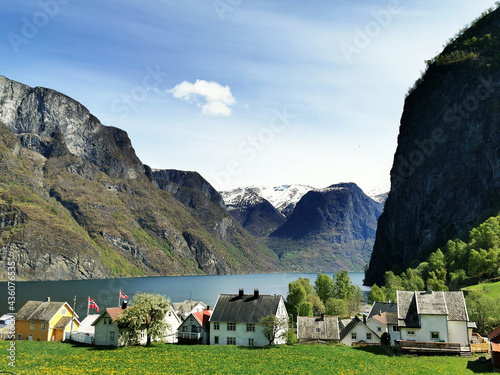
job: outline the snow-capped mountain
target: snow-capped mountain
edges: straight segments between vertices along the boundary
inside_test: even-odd
[[[290,215],[298,201],[308,192],[315,189],[312,186],[296,184],[291,185],[283,185],[274,187],[254,186],[247,188],[250,191],[264,198],[268,201],[280,212],[286,217]]]
[[[372,189],[367,193],[365,194],[374,200],[379,203],[385,203],[386,200],[388,196],[390,189],[390,183],[380,185]]]

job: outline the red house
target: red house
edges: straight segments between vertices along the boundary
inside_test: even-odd
[[[494,371],[499,372],[500,372],[500,327],[497,328],[488,335],[488,338],[490,342],[491,348],[492,362]]]

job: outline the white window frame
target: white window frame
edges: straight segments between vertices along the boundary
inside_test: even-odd
[[[41,322],[41,329],[40,327],[41,331],[46,331],[46,322]]]
[[[351,338],[352,340],[356,340],[357,338],[357,334],[358,333],[355,332],[351,333]]]
[[[36,328],[36,322],[34,321],[30,321],[30,330],[35,330]]]
[[[227,325],[227,330],[230,331],[236,331],[236,323],[232,322],[228,322]]]

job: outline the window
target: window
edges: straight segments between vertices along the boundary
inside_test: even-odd
[[[381,327],[377,327],[377,331],[380,332],[381,332]]]
[[[61,315],[66,315],[67,313],[67,309],[66,308],[62,308],[61,311]]]
[[[182,328],[182,332],[188,332],[188,327],[187,326],[183,326]]]
[[[415,335],[415,331],[409,331],[411,330],[407,331],[407,334],[410,335]]]
[[[431,332],[431,339],[439,339],[439,332]]]
[[[367,340],[371,340],[372,336],[372,334],[370,333],[366,333],[366,338]]]
[[[35,321],[31,321],[30,324],[30,330],[35,330],[35,326],[36,322]]]
[[[396,332],[400,331],[400,327],[398,326],[393,326],[392,328],[394,332]]]
[[[213,325],[213,329],[215,330],[219,330],[220,328],[220,326],[219,322],[214,322]]]
[[[246,326],[246,331],[249,332],[254,332],[255,330],[255,324],[251,323],[247,323]]]
[[[356,340],[357,338],[357,337],[356,333],[351,333],[351,338],[352,340]]]
[[[230,331],[235,331],[236,329],[236,323],[227,323],[227,330]]]
[[[249,338],[248,340],[248,344],[249,346],[253,346],[254,344],[254,339],[253,338]]]
[[[17,340],[22,340],[22,335],[20,334],[17,335]]]
[[[227,337],[227,345],[236,345],[236,338],[234,337]]]
[[[214,344],[219,344],[219,337],[218,336],[214,336]]]
[[[103,324],[106,325],[107,323],[107,318],[103,318]]]
[[[41,331],[45,331],[46,329],[46,322],[41,322]]]
[[[142,330],[140,334],[140,338],[143,339],[146,337],[146,334],[144,330]]]
[[[320,328],[316,328],[316,332],[319,332],[317,333],[321,332],[321,329]]]
[[[115,333],[114,331],[110,331],[110,341],[113,342],[115,341]]]

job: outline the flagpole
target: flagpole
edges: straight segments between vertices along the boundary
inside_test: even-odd
[[[88,296],[87,307],[87,317],[89,314],[89,308],[90,300],[90,296]]]
[[[120,306],[121,298],[121,290],[119,290],[119,299],[118,306]]]

